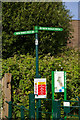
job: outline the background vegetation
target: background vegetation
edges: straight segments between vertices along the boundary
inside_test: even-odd
[[[74,100],[76,96],[79,96],[80,98],[80,89],[79,84],[80,86],[79,75],[79,70],[80,68],[78,66],[78,58],[79,56],[78,51],[66,49],[64,53],[60,54],[59,55],[55,57],[53,55],[51,58],[50,53],[44,56],[45,57],[39,56],[39,72],[42,78],[46,78],[47,80],[47,98],[51,99],[52,98],[51,85],[51,72],[56,70],[60,71],[62,70],[67,72],[67,99],[70,100]],[[20,105],[24,105],[27,109],[29,106],[29,100],[28,95],[34,91],[34,85],[35,67],[35,56],[34,59],[31,55],[27,54],[28,55],[22,55],[18,56],[16,55],[13,57],[8,58],[8,59],[3,61],[3,74],[8,72],[12,73],[13,78],[12,81],[12,97],[13,103]],[[63,99],[64,97],[63,93],[59,93],[61,94],[55,94],[55,99]],[[47,107],[46,110],[51,111],[51,109],[50,105],[45,105],[45,102],[43,102],[43,105]],[[15,113],[17,114],[17,112],[15,109]]]
[[[6,2],[2,3],[2,17],[3,35],[2,33],[3,43],[3,58],[5,58],[15,55],[13,54],[18,54],[18,55],[22,54],[26,54],[28,51],[33,57],[35,54],[35,36],[33,35],[27,35],[15,36],[12,34],[16,31],[22,31],[33,30],[35,25],[41,26],[44,27],[59,27],[63,28],[63,31],[61,32],[43,31],[39,31],[39,54],[46,54],[51,53],[51,55],[53,55],[59,52],[61,52],[63,45],[64,47],[67,43],[67,40],[69,40],[73,37],[71,35],[71,31],[72,31],[70,22],[72,17],[70,16],[69,15],[69,10],[65,10],[65,8],[62,2],[7,2],[9,3]]]

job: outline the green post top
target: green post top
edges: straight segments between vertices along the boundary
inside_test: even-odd
[[[35,26],[34,29],[35,29],[35,33],[38,33],[38,26]]]

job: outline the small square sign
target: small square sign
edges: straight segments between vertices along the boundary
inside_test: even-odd
[[[64,102],[64,104],[63,102],[64,106],[69,107],[70,106],[70,102]]]

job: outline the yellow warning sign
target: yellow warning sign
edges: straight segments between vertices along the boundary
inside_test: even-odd
[[[45,82],[38,82],[38,85],[45,85],[47,83]]]

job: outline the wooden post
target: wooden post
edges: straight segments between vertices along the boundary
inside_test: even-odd
[[[5,118],[6,115],[8,118],[8,104],[4,101],[9,101],[7,102],[11,101],[11,73],[5,73],[5,74],[2,80],[2,87],[3,95],[2,93],[3,99],[3,105],[2,118]]]
[[[0,118],[1,120],[1,114],[2,102],[2,84],[1,83],[2,83],[0,79]]]

